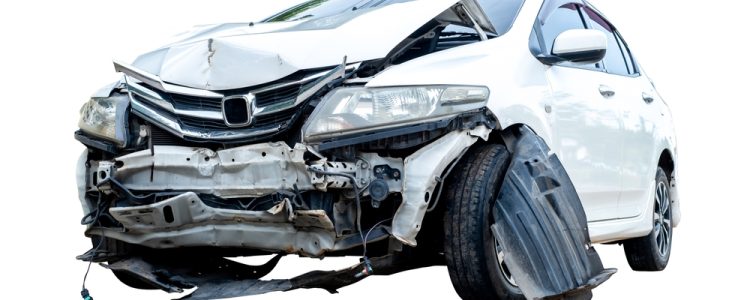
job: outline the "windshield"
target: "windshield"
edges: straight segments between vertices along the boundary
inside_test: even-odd
[[[293,21],[310,18],[317,18],[330,16],[350,11],[355,11],[361,9],[383,6],[395,3],[411,1],[412,0],[312,0],[303,3],[281,12],[263,21],[268,22]]]

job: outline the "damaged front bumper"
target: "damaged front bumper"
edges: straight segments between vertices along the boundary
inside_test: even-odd
[[[307,146],[300,144],[290,147],[284,143],[263,143],[215,151],[205,148],[174,146],[159,146],[107,160],[82,159],[79,172],[79,188],[86,213],[96,210],[99,194],[112,201],[108,211],[117,226],[89,226],[86,235],[98,235],[149,248],[163,249],[183,247],[234,247],[278,253],[293,253],[321,258],[325,253],[346,250],[362,245],[362,239],[354,226],[357,212],[354,201],[370,199],[371,206],[377,207],[384,198],[394,197],[400,200],[391,222],[373,228],[365,240],[372,242],[392,237],[407,245],[416,246],[416,238],[429,203],[447,167],[461,156],[465,150],[480,138],[487,138],[489,131],[485,126],[469,130],[461,130],[446,134],[405,159],[386,157],[373,153],[357,153],[354,161],[330,161]],[[229,207],[216,202],[233,203],[236,207]],[[265,200],[266,205],[255,205]]]

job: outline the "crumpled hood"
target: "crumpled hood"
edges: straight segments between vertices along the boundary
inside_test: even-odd
[[[383,58],[403,40],[427,22],[455,4],[459,0],[418,0],[409,2],[397,3],[374,9],[366,9],[333,16],[301,21],[265,23],[251,25],[246,23],[203,26],[177,37],[176,41],[138,57],[132,65],[158,76],[165,82],[195,88],[210,90],[226,90],[253,86],[280,79],[299,70],[339,65],[346,55],[348,63]]]

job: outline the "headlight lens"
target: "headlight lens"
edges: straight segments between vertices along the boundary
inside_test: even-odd
[[[94,136],[114,142],[120,147],[124,147],[127,140],[127,117],[126,113],[129,105],[129,98],[125,95],[117,95],[112,97],[102,98],[92,98],[82,106],[80,113],[79,128],[86,133]]]
[[[404,87],[370,88],[359,87],[338,89],[329,94],[318,106],[302,130],[306,141],[315,141],[335,136],[412,124],[431,119],[435,119],[485,107],[489,94],[489,89],[485,87],[467,86],[412,86]]]

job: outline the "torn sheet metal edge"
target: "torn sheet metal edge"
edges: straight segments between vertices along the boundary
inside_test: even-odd
[[[269,274],[276,266],[284,255],[279,253],[263,265],[257,266],[247,265],[219,257],[202,257],[192,259],[191,264],[184,264],[185,257],[178,254],[150,257],[133,257],[116,261],[109,264],[101,264],[102,267],[115,271],[124,272],[138,279],[143,283],[155,288],[171,293],[181,293],[187,288],[192,288],[198,285],[209,285],[213,283],[230,280],[239,281],[259,279]],[[281,283],[281,280],[268,282],[271,283]]]
[[[483,126],[479,126],[472,130],[464,130],[451,132],[432,143],[422,148],[405,159],[404,166],[404,177],[408,179],[403,181],[403,201],[394,215],[392,225],[393,235],[400,241],[412,247],[417,245],[416,238],[418,234],[432,194],[443,171],[469,147],[475,143],[479,137],[486,140],[491,130]]]
[[[102,266],[109,269],[127,272],[153,286],[168,292],[182,292],[184,288],[199,287],[190,294],[180,299],[200,300],[209,299],[220,299],[264,294],[270,292],[289,291],[297,289],[323,289],[331,293],[337,293],[338,289],[358,282],[371,275],[389,275],[413,269],[432,266],[436,260],[432,257],[421,256],[417,257],[400,254],[394,254],[373,258],[369,260],[373,274],[362,273],[365,267],[364,262],[336,271],[313,271],[288,279],[260,280],[258,274],[265,275],[277,262],[272,261],[262,266],[248,266],[220,258],[203,258],[187,266],[178,259],[149,258],[133,257]]]
[[[128,189],[144,191],[155,190],[187,190],[215,195],[220,197],[261,196],[272,193],[279,189],[292,190],[295,183],[299,189],[308,190],[313,189],[303,156],[306,148],[298,143],[293,149],[283,143],[263,143],[215,151],[205,148],[200,148],[173,146],[156,146],[151,150],[140,151],[116,158],[122,165],[115,174],[115,178],[124,184]]]
[[[146,205],[123,207],[114,207],[109,210],[113,217],[132,233],[143,233],[174,230],[180,228],[203,225],[213,223],[219,224],[228,222],[245,223],[251,222],[278,223],[283,223],[287,220],[284,215],[271,213],[263,211],[244,211],[215,208],[205,205],[195,193],[191,192],[186,193],[152,204]],[[279,205],[286,205],[284,201]]]
[[[94,236],[99,235],[130,243],[157,249],[164,249],[186,247],[230,247],[257,249],[272,252],[295,253],[302,256],[321,257],[335,247],[335,232],[317,228],[296,228],[292,223],[228,223],[226,224],[213,224],[201,226],[183,228],[170,231],[141,233],[125,232],[121,229],[94,227],[87,229],[86,236]]]
[[[97,175],[98,182],[104,181],[111,175],[129,189],[140,191],[163,190],[187,190],[226,198],[237,197],[256,197],[268,195],[280,190],[292,190],[297,189],[302,191],[313,190],[326,191],[330,189],[351,189],[349,179],[341,176],[321,176],[309,171],[307,167],[314,167],[321,170],[350,174],[356,177],[360,188],[365,188],[373,178],[372,171],[374,165],[386,164],[393,168],[403,169],[402,159],[380,157],[376,154],[363,153],[359,162],[329,162],[323,159],[311,165],[306,164],[303,157],[307,147],[298,143],[293,149],[283,143],[263,143],[216,151],[203,148],[172,146],[154,146],[153,150],[144,150],[116,158],[115,161],[90,161],[90,172],[103,170],[104,177]],[[392,192],[401,192],[401,183],[388,181]],[[86,190],[97,191],[96,185],[89,180]],[[114,172],[108,172],[110,165],[123,165]],[[366,161],[371,162],[364,168]]]
[[[556,154],[549,154],[550,150],[542,139],[526,128],[522,128],[520,136],[514,145],[512,159],[493,209],[493,215],[495,222],[492,226],[492,233],[499,242],[505,255],[505,261],[516,282],[528,299],[541,299],[551,297],[565,297],[590,298],[592,289],[600,284],[616,272],[616,269],[604,269],[600,259],[590,242],[586,216],[575,189]]]
[[[143,245],[151,248],[164,249],[198,246],[238,247],[267,250],[271,252],[292,253],[313,257],[321,257],[328,252],[350,249],[361,245],[361,235],[352,234],[336,240],[333,223],[323,210],[293,210],[290,201],[282,202],[267,211],[243,211],[213,208],[205,205],[195,193],[188,192],[154,204],[130,207],[119,207],[109,209],[112,216],[125,227],[126,231],[107,228],[90,228],[86,235],[100,235],[134,244]],[[373,229],[367,239],[370,244],[390,237],[390,228],[383,226]],[[170,208],[171,214],[169,223],[164,212],[166,207]]]
[[[88,157],[88,149],[84,149],[79,156],[76,166],[76,178],[79,201],[80,200],[84,215],[89,214],[93,205],[86,198],[87,187],[87,183],[89,176],[87,172],[87,166],[86,168]]]

